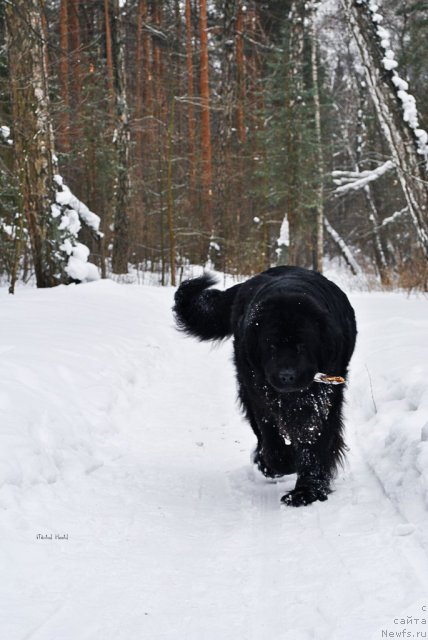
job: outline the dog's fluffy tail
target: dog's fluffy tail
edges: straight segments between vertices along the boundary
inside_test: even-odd
[[[232,335],[231,318],[232,306],[239,284],[225,291],[208,288],[217,282],[216,278],[210,274],[204,274],[203,276],[183,282],[175,293],[175,304],[173,310],[178,328],[188,334],[203,340],[220,340]]]

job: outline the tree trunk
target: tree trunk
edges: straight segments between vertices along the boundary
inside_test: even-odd
[[[361,275],[362,271],[360,267],[356,261],[351,251],[344,240],[331,225],[325,215],[323,221],[326,229],[329,234],[340,250],[343,257],[354,275]]]
[[[287,85],[285,89],[286,110],[288,123],[286,144],[287,152],[288,183],[287,212],[289,231],[289,239],[288,256],[283,256],[290,265],[309,266],[305,257],[306,253],[306,240],[302,233],[305,213],[302,209],[299,195],[301,139],[301,103],[304,86],[303,81],[304,29],[305,9],[305,4],[296,0],[291,4],[290,17],[290,35],[288,57]]]
[[[174,199],[172,179],[173,144],[174,119],[175,109],[175,100],[173,96],[172,99],[170,109],[170,116],[168,126],[167,166],[167,217],[169,248],[169,254],[171,281],[171,286],[176,286],[176,245],[174,227]]]
[[[323,261],[323,188],[324,168],[321,133],[321,114],[318,75],[317,44],[317,35],[315,22],[316,2],[312,2],[310,9],[310,32],[311,54],[311,69],[314,106],[315,136],[318,176],[318,183],[316,191],[316,235],[314,268],[318,271],[322,273]]]
[[[18,277],[18,271],[20,260],[22,253],[22,249],[24,238],[24,218],[22,214],[20,214],[15,227],[14,246],[14,250],[10,272],[10,285],[8,291],[11,295],[15,293],[15,287]]]
[[[188,137],[189,159],[190,167],[189,174],[190,178],[189,183],[191,200],[193,199],[196,185],[196,161],[195,154],[196,144],[195,146],[196,130],[194,108],[193,102],[194,98],[193,68],[192,19],[192,13],[190,0],[186,0],[185,9],[186,31],[186,58],[187,80],[187,92],[188,102],[187,106],[188,122]]]
[[[426,258],[428,258],[428,199],[426,158],[418,154],[418,139],[414,129],[403,118],[403,109],[393,81],[396,72],[392,69],[387,70],[384,65],[385,51],[381,44],[381,39],[377,32],[378,27],[368,2],[357,2],[353,0],[341,0],[356,44],[363,63],[369,92],[372,99],[378,120],[391,154],[392,159],[397,169],[397,173],[417,236]]]
[[[387,260],[386,248],[381,235],[379,216],[370,183],[363,188],[365,198],[369,212],[369,220],[376,263],[380,278],[382,284],[386,285],[390,284],[390,279]],[[357,114],[356,139],[355,168],[358,173],[361,169],[362,152],[365,145],[367,130],[365,122],[365,114],[367,99],[366,93],[363,89],[361,83],[356,80],[360,90],[359,107]]]
[[[106,55],[107,76],[109,95],[109,104],[113,106],[115,99],[114,72],[113,65],[113,55],[112,32],[110,18],[110,0],[104,0],[105,37]]]
[[[152,39],[150,34],[146,30],[143,35],[143,58],[144,62],[143,79],[143,91],[144,111],[146,115],[153,115],[153,83],[152,60]],[[148,20],[149,16],[149,6],[146,6],[145,16],[145,20]],[[149,129],[149,130],[153,128],[151,123]]]
[[[7,3],[5,7],[10,87],[14,133],[15,162],[20,188],[21,206],[27,221],[32,251],[37,287],[49,287],[70,281],[64,270],[65,264],[56,258],[60,242],[60,233],[51,212],[51,206],[55,201],[54,170],[53,166],[54,148],[53,134],[49,110],[49,98],[46,69],[46,43],[43,32],[40,0],[17,0],[13,3]]]
[[[365,197],[369,210],[369,219],[372,230],[372,239],[374,248],[376,263],[382,285],[390,285],[390,279],[384,247],[380,235],[380,224],[379,217],[370,185],[366,185],[364,188]]]
[[[223,268],[227,255],[227,245],[234,235],[232,226],[234,214],[234,191],[235,183],[233,161],[234,161],[233,146],[234,113],[236,109],[236,84],[235,80],[236,40],[235,36],[236,24],[237,0],[226,0],[223,4],[223,22],[220,66],[221,64],[221,78],[218,91],[220,100],[220,108],[217,117],[217,125],[218,137],[215,187],[215,220],[214,224],[218,237],[211,239],[215,242],[210,253],[210,259],[214,266],[219,269]]]
[[[236,59],[237,81],[237,130],[239,142],[242,144],[246,141],[245,115],[245,111],[244,107],[246,90],[245,85],[244,58],[244,48],[243,44],[244,28],[244,11],[240,2],[239,4],[236,22]]]
[[[199,19],[200,41],[200,88],[202,109],[201,118],[201,136],[202,158],[202,199],[205,215],[205,231],[211,238],[213,234],[212,195],[212,159],[211,142],[210,121],[209,88],[208,49],[207,18],[207,13],[206,0],[199,0]]]
[[[68,33],[69,29],[68,12],[68,4],[67,0],[61,0],[59,29],[60,35],[60,59],[59,64],[60,74],[60,93],[62,101],[62,107],[60,119],[60,127],[59,140],[60,150],[66,153],[70,150],[69,128],[70,124],[69,119],[70,108],[69,97],[69,44]]]
[[[72,56],[72,69],[73,89],[75,105],[79,108],[81,100],[82,81],[81,66],[81,46],[80,35],[79,8],[80,0],[70,0],[68,6],[70,10],[69,15]]]
[[[129,219],[130,181],[130,134],[126,84],[125,61],[125,33],[123,12],[126,6],[118,0],[113,0],[113,16],[116,24],[112,32],[112,48],[114,52],[115,64],[116,133],[117,171],[115,201],[113,247],[112,256],[112,269],[114,273],[121,274],[127,273],[130,247]]]

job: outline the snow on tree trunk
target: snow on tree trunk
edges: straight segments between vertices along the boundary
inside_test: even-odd
[[[21,203],[27,222],[29,231],[36,277],[38,287],[48,287],[68,280],[67,274],[56,263],[52,249],[53,229],[50,216],[50,205],[54,198],[53,167],[53,134],[48,112],[48,94],[46,88],[45,50],[40,5],[37,0],[18,0],[13,4],[6,4],[6,13],[9,63],[9,74],[13,112],[15,161],[20,187]]]
[[[428,192],[426,184],[427,176],[427,135],[418,125],[415,99],[407,92],[408,84],[400,78],[395,70],[397,63],[390,48],[389,34],[380,24],[382,17],[378,12],[378,7],[373,0],[341,0],[356,44],[364,66],[368,89],[373,102],[379,123],[390,150],[392,160],[396,166],[398,176],[412,221],[425,255],[428,259]]]
[[[61,202],[60,192],[64,189],[61,178],[54,176],[55,160],[53,131],[50,118],[46,63],[46,43],[43,32],[40,0],[18,0],[5,6],[10,86],[14,135],[14,153],[20,191],[20,204],[26,220],[31,246],[37,287],[50,287],[73,280],[93,279],[98,277],[96,266],[87,264],[89,250],[77,241],[77,234],[81,226],[79,215],[68,202]],[[75,198],[73,203],[81,205],[83,214],[87,213],[90,225],[97,232],[100,220]]]

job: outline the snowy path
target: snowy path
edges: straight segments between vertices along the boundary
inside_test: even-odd
[[[281,506],[278,499],[293,482],[268,483],[248,463],[255,439],[237,411],[230,344],[213,348],[182,337],[171,327],[171,290],[100,283],[48,291],[21,290],[14,300],[1,291],[0,401],[2,450],[0,454],[0,574],[0,637],[9,640],[251,640],[262,637],[277,640],[369,640],[377,629],[403,630],[392,622],[409,605],[428,597],[427,468],[419,468],[428,455],[428,442],[420,439],[420,430],[428,420],[428,397],[420,383],[428,368],[419,340],[427,334],[428,301],[362,293],[354,297],[361,328],[358,349],[352,372],[347,439],[351,447],[347,466],[336,481],[336,490],[326,503],[298,509]],[[68,534],[68,540],[36,540],[37,534]],[[385,327],[382,316],[394,312],[399,320]],[[399,368],[409,371],[407,387]],[[372,392],[366,373],[372,375]]]

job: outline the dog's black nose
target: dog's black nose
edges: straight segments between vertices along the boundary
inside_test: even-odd
[[[279,371],[279,379],[282,385],[289,385],[294,383],[296,379],[296,373],[295,369],[291,368],[284,368]]]

